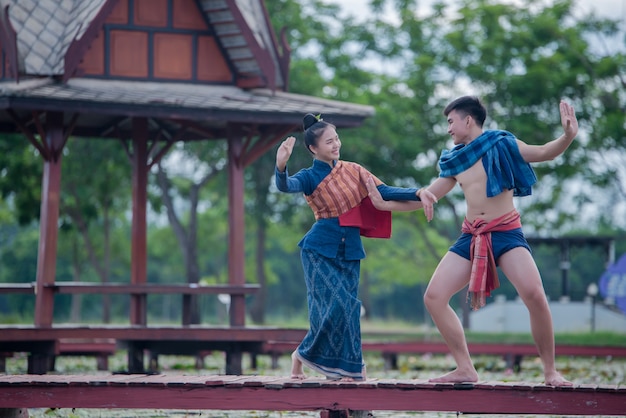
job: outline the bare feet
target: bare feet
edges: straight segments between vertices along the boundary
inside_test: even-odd
[[[557,372],[552,372],[554,373],[546,374],[545,377],[545,384],[550,386],[561,387],[566,387],[573,386],[573,383],[569,381],[564,378]]]
[[[474,382],[478,382],[478,375],[476,371],[470,372],[464,372],[456,369],[440,377],[434,378],[429,379],[429,382],[438,383],[451,383]]]
[[[303,365],[302,363],[297,356],[296,352],[294,351],[291,356],[292,360],[291,379],[295,379],[300,380],[306,379],[306,376],[303,371]]]

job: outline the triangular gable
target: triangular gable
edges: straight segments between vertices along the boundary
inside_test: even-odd
[[[286,90],[289,52],[286,43],[282,42],[282,54],[278,49],[274,33],[262,0],[235,0],[213,1],[185,0],[28,0],[0,0],[0,5],[8,8],[7,19],[0,19],[0,46],[4,54],[4,70],[0,77],[17,79],[21,76],[61,76],[64,82],[73,77],[85,76],[109,79],[123,79],[204,83],[233,84],[241,88],[265,88]]]
[[[12,67],[17,68],[20,74],[42,76],[40,75],[52,76],[64,74],[64,57],[70,44],[75,38],[79,38],[84,34],[90,23],[98,13],[106,0],[92,0],[88,1],[76,0],[42,0],[32,1],[10,0],[0,0],[3,10],[8,6],[8,16],[10,23],[2,22],[2,32],[14,30],[17,63],[7,63]]]
[[[212,31],[194,0],[119,0],[105,21],[96,38],[92,41],[82,57],[78,69],[80,75],[102,78],[199,82],[231,84],[234,77]]]

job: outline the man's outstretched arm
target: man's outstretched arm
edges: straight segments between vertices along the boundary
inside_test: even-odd
[[[453,178],[439,178],[433,182],[430,186],[420,189],[419,197],[422,201],[387,201],[383,199],[371,178],[366,183],[371,201],[377,209],[389,211],[414,211],[423,208],[428,221],[432,220],[434,213],[434,204],[437,203],[438,199],[446,194],[453,188],[456,182]]]
[[[578,132],[578,122],[576,117],[574,108],[564,101],[560,101],[560,109],[561,121],[564,133],[559,137],[543,145],[530,145],[518,139],[518,146],[521,154],[525,161],[529,163],[540,162],[552,160],[564,152],[573,141]]]

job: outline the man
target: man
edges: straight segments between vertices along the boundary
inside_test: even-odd
[[[540,275],[522,231],[519,216],[514,206],[513,197],[529,195],[536,178],[530,164],[554,159],[566,150],[578,133],[578,124],[573,107],[561,100],[560,111],[564,134],[543,145],[529,145],[505,131],[483,131],[483,124],[486,118],[486,110],[477,97],[465,96],[452,101],[444,110],[448,125],[448,132],[454,140],[454,149],[443,152],[439,161],[440,175],[427,189],[439,199],[451,190],[458,182],[463,192],[468,207],[461,236],[441,260],[432,277],[424,296],[425,304],[436,326],[446,342],[457,365],[456,369],[442,376],[429,380],[433,382],[477,382],[478,375],[470,356],[461,322],[449,303],[451,298],[469,284],[469,298],[474,310],[484,305],[485,299],[498,285],[496,266],[497,264],[514,286],[529,311],[531,331],[543,364],[545,384],[553,386],[572,386],[556,369],[552,318]],[[384,210],[413,210],[413,205],[407,202],[382,201],[372,184],[368,184],[371,198],[377,208]],[[428,193],[421,193],[423,205],[431,204]]]

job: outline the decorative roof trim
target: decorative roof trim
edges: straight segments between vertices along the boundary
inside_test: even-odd
[[[276,34],[272,26],[267,7],[263,4],[262,8],[263,12],[263,18],[267,27],[269,28],[269,35],[271,39],[273,50],[276,55],[276,60],[278,67],[274,69],[280,72],[281,78],[283,81],[282,91],[288,91],[288,79],[291,49],[288,45],[287,41],[285,28],[281,29],[281,40],[280,49],[276,36]]]
[[[275,90],[276,88],[276,78],[274,62],[269,51],[261,47],[255,37],[248,23],[242,14],[236,1],[233,0],[227,1],[227,5],[232,15],[234,20],[239,27],[251,51],[264,76],[265,80],[263,80],[270,89]]]
[[[5,55],[8,61],[9,76],[12,76],[16,81],[19,80],[19,63],[17,49],[17,34],[13,26],[10,21],[9,10],[10,5],[6,5],[0,16],[0,41],[5,52]]]
[[[64,72],[62,80],[65,83],[72,77],[76,75],[77,70],[92,41],[96,38],[102,29],[107,18],[119,1],[120,0],[106,0],[93,20],[90,22],[88,27],[80,38],[77,36],[73,39],[66,52],[64,58]]]
[[[284,85],[283,90],[288,92],[289,84],[289,73],[291,53],[291,49],[288,43],[287,36],[287,27],[282,27],[280,35],[280,47],[279,64],[283,75]],[[273,30],[271,34],[274,34]]]

